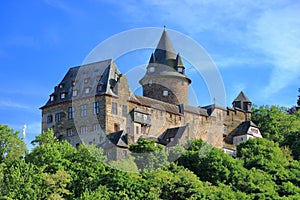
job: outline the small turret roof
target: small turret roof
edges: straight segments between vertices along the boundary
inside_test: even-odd
[[[240,101],[245,102],[251,102],[248,98],[243,92],[244,91],[241,91],[234,101],[235,102],[239,101],[238,102]]]

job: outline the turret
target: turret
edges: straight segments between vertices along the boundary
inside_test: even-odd
[[[188,104],[188,87],[191,81],[185,74],[185,69],[180,55],[176,54],[170,39],[167,32],[165,27],[154,53],[152,53],[147,67],[147,71],[144,77],[139,81],[143,88],[143,96],[174,104]]]
[[[241,91],[237,97],[233,102],[233,104],[232,102],[234,108],[238,108],[248,112],[251,112],[251,109],[252,103],[245,94]]]

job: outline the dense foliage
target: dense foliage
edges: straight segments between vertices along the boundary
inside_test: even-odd
[[[68,143],[59,141],[53,136],[53,132],[49,131],[37,136],[33,143],[37,145],[30,152],[26,151],[25,144],[18,136],[18,132],[15,132],[6,125],[0,125],[0,199],[149,199],[282,199],[300,199],[300,124],[299,111],[292,114],[287,114],[284,108],[263,106],[253,110],[253,120],[258,124],[265,139],[254,139],[240,144],[237,148],[237,159],[225,154],[222,150],[214,148],[200,140],[191,141],[188,149],[184,151],[179,147],[166,151],[164,146],[157,145],[152,141],[141,139],[135,144],[131,145],[130,150],[134,153],[125,160],[113,162],[108,166],[102,150],[92,145],[81,145],[77,150]],[[172,156],[182,154],[176,162],[170,162]]]

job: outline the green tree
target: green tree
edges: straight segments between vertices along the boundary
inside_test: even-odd
[[[1,168],[2,173],[0,195],[4,199],[29,199],[27,200],[36,199],[42,199],[44,196],[42,188],[41,190],[42,180],[41,171],[34,165],[30,163],[26,163],[23,159],[15,159],[4,164],[2,164],[2,170]]]
[[[167,160],[167,155],[165,151],[165,147],[162,145],[154,143],[156,142],[145,138],[141,138],[136,142],[138,143],[131,144],[129,150],[134,153],[131,154],[135,157],[135,162],[140,171],[148,171],[154,169],[163,167],[168,163]]]
[[[253,107],[252,112],[252,121],[260,127],[260,130],[264,138],[266,138],[272,140],[276,142],[281,142],[283,141],[286,134],[300,130],[300,117],[299,111],[292,115],[287,113],[287,108],[283,107],[275,106],[260,106],[259,108],[255,107]]]
[[[1,125],[0,123],[0,163],[4,161],[4,159],[14,159],[19,157],[25,154],[26,150],[26,146],[24,142],[18,136],[19,132],[14,132],[14,130],[9,128],[8,125]]]
[[[291,132],[285,135],[284,142],[283,140],[282,145],[287,146],[291,149],[293,157],[297,160],[300,160],[300,131],[296,132]]]

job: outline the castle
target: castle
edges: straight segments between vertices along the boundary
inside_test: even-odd
[[[120,72],[113,60],[106,60],[70,68],[64,78],[55,88],[46,104],[41,107],[42,113],[42,131],[52,130],[59,139],[66,140],[75,147],[83,143],[96,145],[103,148],[109,159],[117,160],[126,157],[129,145],[135,142],[141,137],[146,137],[166,146],[171,147],[180,144],[185,144],[189,139],[200,138],[218,148],[223,148],[226,153],[235,154],[235,145],[254,137],[262,137],[258,128],[251,120],[251,102],[242,91],[233,102],[233,108],[225,108],[214,105],[201,107],[188,105],[188,88],[191,82],[185,73],[185,68],[179,53],[176,54],[166,29],[164,29],[156,49],[151,55],[145,76],[139,81],[143,90],[143,96],[133,94],[129,88],[126,76]]]

